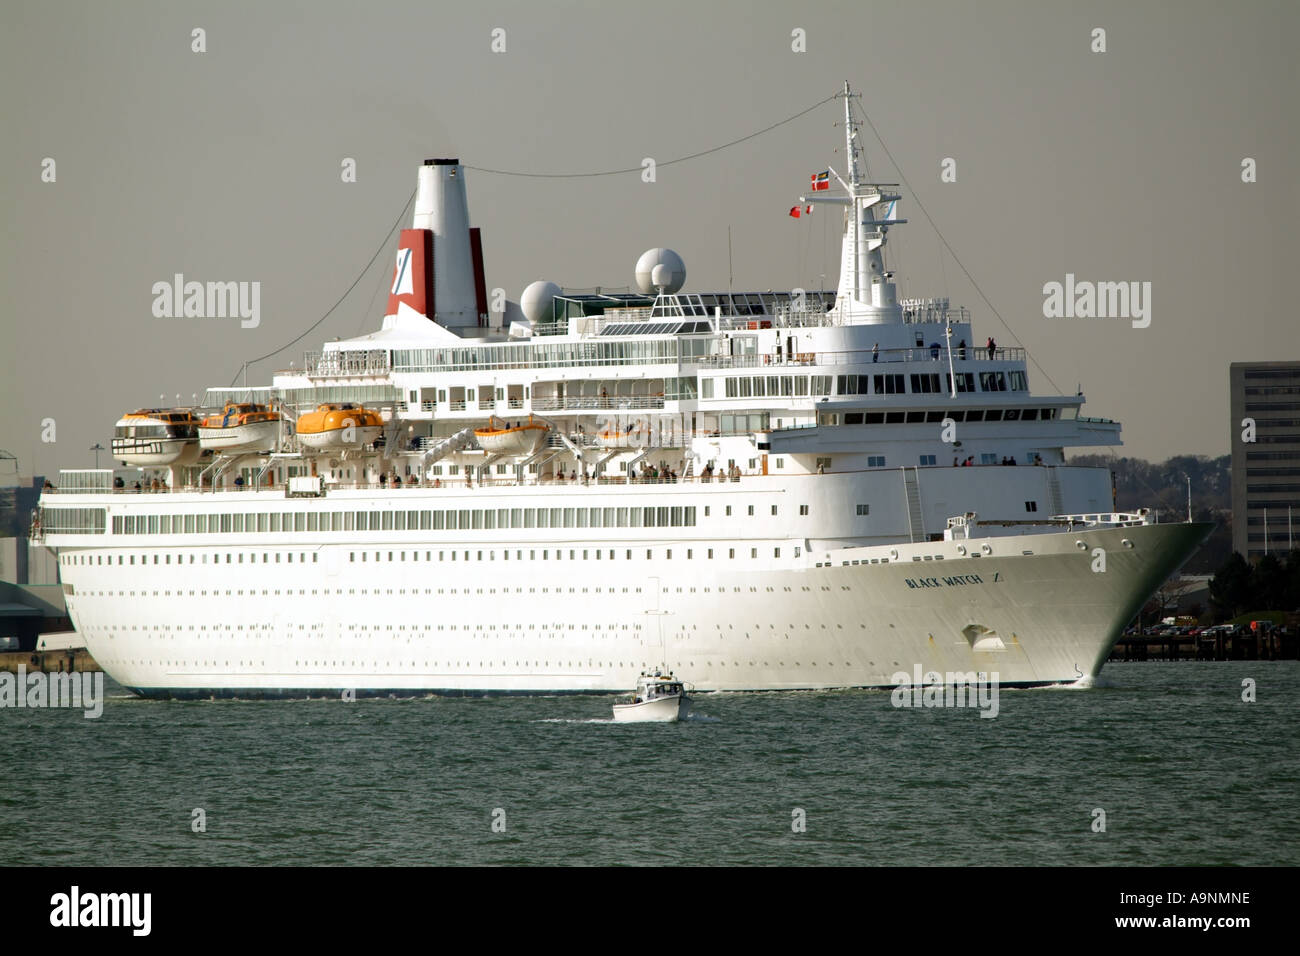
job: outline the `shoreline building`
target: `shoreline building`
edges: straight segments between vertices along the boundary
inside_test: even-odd
[[[1300,361],[1231,363],[1230,369],[1231,445],[1232,450],[1231,487],[1234,550],[1253,561],[1267,553],[1283,553],[1300,544],[1295,533],[1300,529]],[[1254,441],[1244,440],[1252,421]]]

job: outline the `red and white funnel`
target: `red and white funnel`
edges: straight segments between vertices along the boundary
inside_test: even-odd
[[[395,317],[401,304],[451,330],[474,329],[486,324],[486,297],[480,236],[469,225],[464,170],[457,159],[428,159],[420,169],[412,228],[401,232],[386,314]]]

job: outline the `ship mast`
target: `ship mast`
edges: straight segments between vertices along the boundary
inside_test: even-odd
[[[865,182],[865,164],[859,140],[860,126],[852,114],[852,99],[861,95],[852,93],[846,80],[842,93],[836,94],[844,99],[844,119],[846,150],[846,179],[835,175],[849,196],[839,201],[846,205],[841,271],[835,309],[843,321],[876,324],[891,324],[903,321],[891,275],[884,270],[883,251],[889,226],[907,222],[894,217],[899,196],[881,190],[896,185]],[[882,214],[877,218],[875,206],[882,206]],[[811,201],[836,202],[832,197]]]

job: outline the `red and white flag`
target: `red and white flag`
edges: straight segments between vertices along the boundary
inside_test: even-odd
[[[830,186],[829,180],[830,172],[827,170],[817,174],[810,175],[811,185],[811,189],[814,191],[828,190]]]

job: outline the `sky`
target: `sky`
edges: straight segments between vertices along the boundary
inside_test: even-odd
[[[249,384],[262,384],[324,341],[377,329],[397,236],[386,239],[411,196],[422,159],[454,156],[473,168],[562,175],[633,168],[706,151],[787,119],[852,84],[882,141],[863,130],[871,176],[908,185],[886,257],[904,296],[945,296],[970,309],[976,337],[1027,347],[1034,391],[1087,395],[1085,414],[1123,421],[1124,454],[1159,460],[1177,454],[1224,455],[1229,449],[1228,367],[1232,361],[1300,359],[1300,334],[1286,288],[1300,253],[1300,75],[1291,46],[1300,26],[1300,3],[1123,2],[618,2],[355,3],[5,2],[0,10],[0,203],[6,227],[0,240],[0,444],[28,475],[89,466],[121,413],[140,406],[185,404],[209,386],[230,384],[246,362],[290,344],[357,285],[312,334],[247,370]],[[833,101],[743,144],[657,169],[650,184],[639,173],[562,179],[468,172],[471,223],[482,229],[488,286],[515,298],[536,278],[574,287],[627,287],[643,250],[666,245],[685,259],[689,290],[748,290],[835,287],[839,249],[838,218],[787,216],[814,171],[843,166],[842,107]],[[260,320],[156,318],[153,286],[180,273],[188,280],[260,282]],[[1045,284],[1085,281],[1150,283],[1150,321],[1045,316]]]

